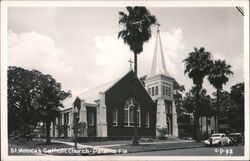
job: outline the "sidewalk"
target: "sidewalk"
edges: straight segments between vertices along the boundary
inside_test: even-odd
[[[118,141],[106,141],[94,142],[78,143],[78,148],[91,148],[97,151],[101,152],[105,154],[128,153],[133,153],[151,151],[169,150],[182,149],[195,148],[204,147],[204,143],[198,143],[192,140],[187,140],[175,139],[177,140],[172,140],[145,142],[140,142],[138,146],[131,145],[131,140],[125,140],[127,141],[122,140]],[[56,142],[74,146],[74,142],[64,141],[56,141],[56,140],[52,142]],[[93,144],[91,145],[88,144]]]

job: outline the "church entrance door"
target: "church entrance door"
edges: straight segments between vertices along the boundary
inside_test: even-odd
[[[88,127],[87,132],[89,137],[96,137],[96,108],[91,107],[87,107],[87,117]]]

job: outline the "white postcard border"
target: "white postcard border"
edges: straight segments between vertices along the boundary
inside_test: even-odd
[[[249,1],[244,1],[104,1],[37,1],[5,1],[1,2],[1,129],[1,150],[2,160],[84,160],[151,160],[218,160],[249,160]],[[77,157],[65,156],[11,156],[8,155],[8,145],[7,128],[7,60],[7,35],[8,31],[7,20],[7,11],[8,7],[122,7],[129,5],[141,5],[149,7],[231,7],[240,6],[244,7],[244,14],[245,12],[244,21],[244,71],[245,93],[245,114],[245,145],[244,152],[245,156],[230,156],[224,157],[204,156],[200,157],[194,156],[184,156],[186,157],[178,156],[149,156],[145,157],[141,156],[132,157],[128,156],[114,156],[110,155],[106,156],[81,156]]]

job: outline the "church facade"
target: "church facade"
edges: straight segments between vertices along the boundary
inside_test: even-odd
[[[158,30],[151,71],[150,72],[145,81],[145,85],[143,85],[139,79],[135,78],[133,70],[131,70],[120,78],[116,80],[112,81],[76,96],[66,98],[63,102],[64,108],[60,108],[61,113],[60,115],[51,126],[51,137],[74,137],[74,125],[78,124],[82,126],[78,127],[78,137],[110,137],[114,138],[129,137],[133,136],[135,122],[137,122],[138,132],[138,136],[145,137],[155,137],[160,136],[160,131],[165,128],[167,136],[168,135],[178,136],[178,129],[176,112],[173,97],[173,79],[166,70],[166,68],[159,30]],[[137,121],[134,120],[134,113],[135,107],[137,107],[136,111]],[[136,97],[134,97],[133,90],[134,86],[136,89]]]

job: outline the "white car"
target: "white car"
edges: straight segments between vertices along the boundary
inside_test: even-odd
[[[233,144],[232,140],[229,139],[226,135],[227,134],[221,133],[216,133],[212,135],[209,139],[204,141],[205,145],[208,146],[220,146],[231,145]]]

